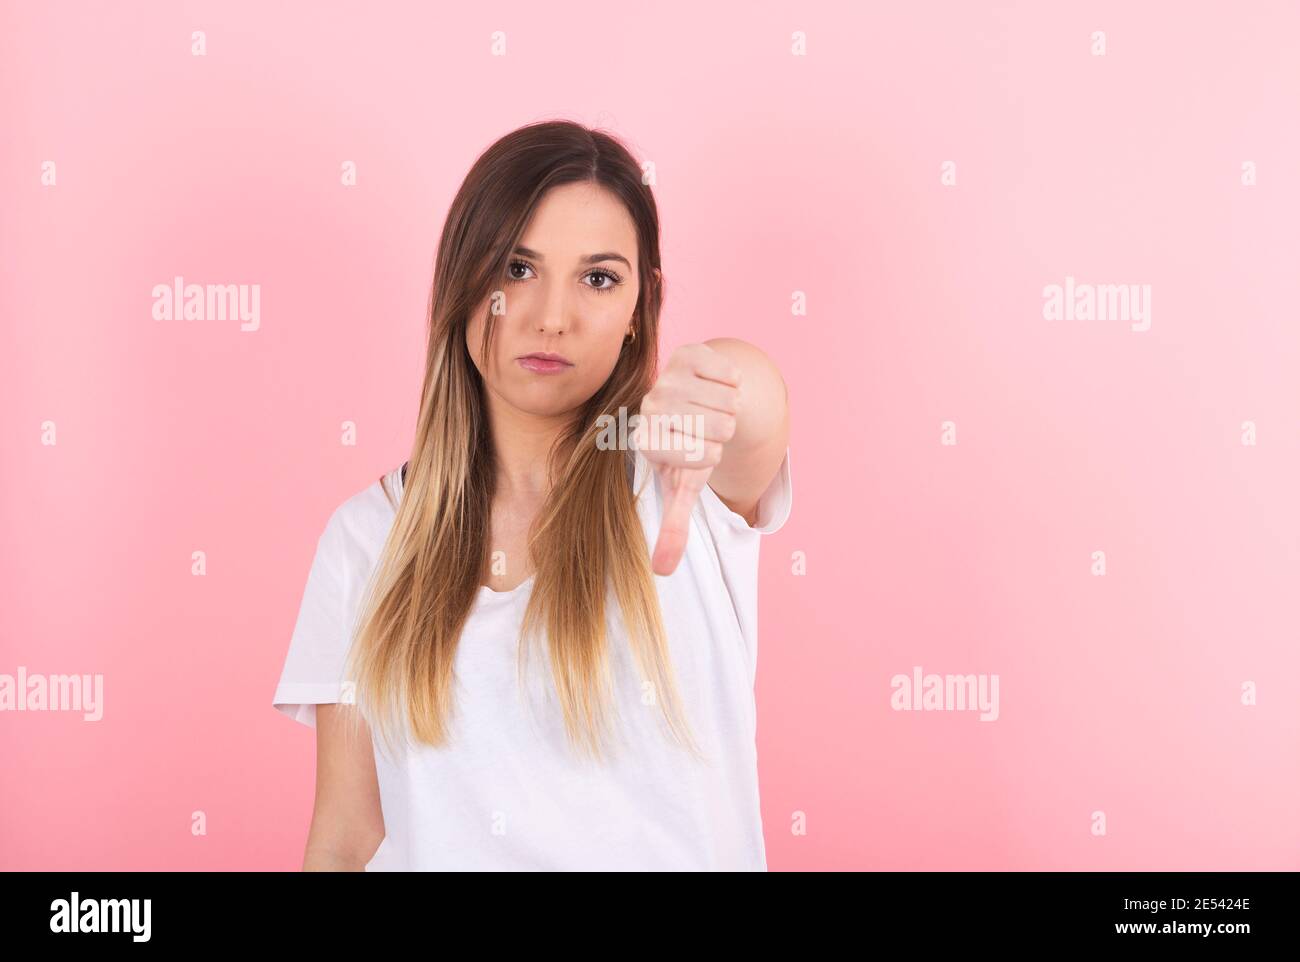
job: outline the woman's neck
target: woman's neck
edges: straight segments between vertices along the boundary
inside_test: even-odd
[[[572,415],[539,416],[518,409],[497,398],[489,398],[488,404],[496,467],[496,485],[499,494],[541,497],[548,492],[553,480],[548,477],[549,461],[553,444],[565,433]]]

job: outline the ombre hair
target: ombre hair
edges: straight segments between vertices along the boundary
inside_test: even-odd
[[[607,596],[612,589],[643,684],[648,683],[670,732],[683,746],[698,754],[682,710],[649,557],[629,477],[630,452],[596,445],[604,415],[617,418],[620,407],[634,414],[656,377],[658,326],[663,299],[657,206],[630,151],[609,134],[564,120],[525,125],[492,144],[476,161],[449,208],[438,249],[428,313],[427,357],[415,434],[396,516],[365,594],[345,677],[355,679],[357,703],[387,745],[401,729],[418,743],[443,747],[453,735],[455,654],[489,562],[490,513],[497,473],[482,378],[466,346],[471,311],[501,287],[512,253],[543,194],[559,185],[586,181],[607,189],[623,203],[636,227],[640,289],[632,321],[635,338],[625,343],[610,377],[577,411],[549,455],[554,482],[529,532],[529,558],[535,573],[520,635],[518,671],[522,680],[529,639],[545,634],[555,692],[570,745],[593,758],[604,756],[614,690],[606,625]],[[495,318],[485,315],[482,357],[489,358]]]

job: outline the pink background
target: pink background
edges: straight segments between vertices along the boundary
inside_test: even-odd
[[[764,543],[758,697],[761,789],[771,869],[1300,869],[1300,507],[1300,97],[1296,4],[801,3],[492,5],[452,10],[375,3],[5,3],[0,10],[0,313],[0,438],[3,442],[0,672],[104,674],[105,719],[55,712],[0,713],[0,869],[298,869],[314,793],[314,734],[270,707],[319,528],[335,505],[405,457],[419,395],[426,301],[437,237],[449,202],[477,153],[518,124],[556,116],[610,128],[656,166],[668,289],[663,346],[728,334],[755,341],[781,364],[792,392],[794,514]],[[890,678],[917,665],[935,672],[999,674],[1001,717],[890,710]],[[191,282],[261,284],[261,330],[243,333],[235,321],[153,321],[151,288],[179,274]],[[1134,333],[1124,321],[1045,321],[1041,289],[1066,279],[1152,285],[1152,329]],[[339,185],[343,161],[357,162],[358,186]],[[791,292],[807,292],[808,316],[791,316]],[[191,551],[207,551],[208,575],[191,575]],[[339,444],[342,421],[358,423],[357,446]],[[808,56],[790,55],[792,31],[806,31]],[[190,55],[194,29],[207,31],[207,56]],[[507,56],[490,55],[492,31],[506,31]],[[1106,551],[1107,576],[1090,574],[1092,551]],[[44,420],[57,422],[57,446],[39,443]],[[1257,423],[1258,445],[1241,445],[1242,421]],[[1091,55],[1092,31],[1106,31],[1107,55]],[[57,187],[39,182],[45,160],[57,163]],[[1240,704],[1244,681],[1258,684],[1258,705]],[[938,443],[946,420],[957,424],[957,446]],[[191,835],[192,812],[206,813],[208,835]],[[1090,833],[1094,810],[1106,812],[1107,836]],[[1246,160],[1258,165],[1258,186],[1241,185]],[[956,162],[957,186],[939,183],[946,160]]]

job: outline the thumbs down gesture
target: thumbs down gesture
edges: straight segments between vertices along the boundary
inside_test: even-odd
[[[725,444],[735,435],[741,400],[742,369],[730,357],[704,343],[684,345],[673,352],[654,386],[642,399],[634,442],[657,475],[663,492],[663,508],[660,528],[652,557],[652,569],[656,575],[669,575],[675,570],[685,551],[689,535],[691,514],[712,472],[721,460]]]

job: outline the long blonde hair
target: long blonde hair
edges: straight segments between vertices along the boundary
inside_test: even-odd
[[[548,188],[583,180],[601,185],[623,201],[637,229],[640,289],[633,319],[635,338],[625,345],[608,380],[581,408],[550,453],[554,483],[529,532],[529,554],[535,573],[521,631],[518,666],[521,680],[529,638],[546,635],[553,684],[570,745],[592,758],[604,756],[614,689],[606,627],[606,593],[612,588],[642,680],[661,707],[668,731],[687,749],[698,754],[679,696],[645,541],[628,475],[629,452],[596,445],[602,415],[634,414],[656,376],[658,324],[662,301],[657,205],[637,163],[619,140],[569,121],[549,121],[521,127],[497,141],[477,159],[451,205],[441,234],[429,307],[427,357],[416,430],[397,513],[366,592],[345,675],[355,681],[356,700],[387,746],[400,728],[426,746],[448,745],[454,711],[454,663],[460,635],[474,605],[489,558],[490,514],[496,471],[482,379],[464,343],[471,311],[498,287],[531,213]],[[490,312],[485,319],[483,357],[487,358],[494,324]]]

